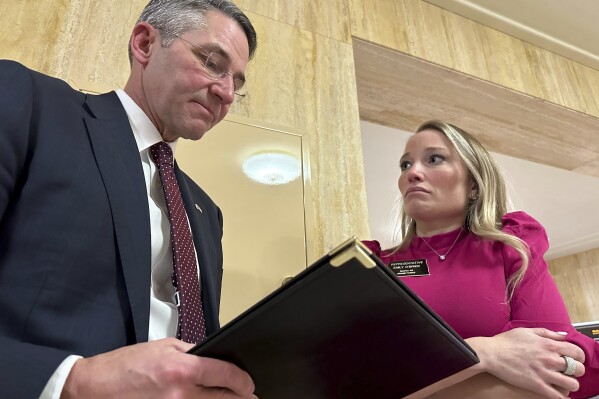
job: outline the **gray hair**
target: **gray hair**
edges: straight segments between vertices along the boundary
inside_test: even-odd
[[[142,22],[146,22],[156,28],[179,35],[191,30],[197,30],[205,28],[206,24],[206,12],[216,10],[236,21],[243,30],[248,41],[249,51],[249,58],[253,58],[257,45],[257,35],[249,19],[234,3],[229,0],[150,0],[143,10],[136,24]],[[175,40],[175,36],[171,35],[162,35],[161,46],[168,47]],[[129,45],[128,53],[130,62],[132,62],[132,53]]]

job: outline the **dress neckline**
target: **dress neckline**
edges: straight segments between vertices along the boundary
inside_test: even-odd
[[[460,227],[449,232],[439,234],[428,237],[424,237],[414,236],[409,246],[413,250],[419,252],[434,253],[431,247],[435,249],[438,253],[443,253],[453,244],[457,245],[467,237],[471,233],[463,227]]]

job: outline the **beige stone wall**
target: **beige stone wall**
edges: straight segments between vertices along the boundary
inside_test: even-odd
[[[0,3],[0,57],[17,60],[34,69],[65,80],[76,87],[92,91],[104,91],[123,86],[129,73],[127,54],[127,45],[130,32],[139,13],[145,4],[145,0],[123,1],[112,0],[102,1],[72,0],[25,0],[21,1],[4,1]]]
[[[259,15],[248,12],[259,34],[259,49],[248,72],[250,99],[240,107],[234,108],[232,112],[263,122],[284,126],[303,132],[309,139],[313,204],[315,217],[314,252],[318,256],[352,235],[367,237],[369,233],[364,181],[362,152],[352,47],[346,40],[339,40],[281,21],[272,19],[277,15],[281,18],[294,20],[294,16],[282,12],[280,8],[274,6],[265,10],[274,14]],[[340,25],[337,31],[326,31],[330,36],[342,36],[348,29]],[[318,3],[325,9],[329,5],[334,8],[335,2]],[[312,25],[296,19],[298,25]],[[318,21],[313,21],[314,28],[319,29]]]
[[[556,259],[549,262],[549,268],[559,289],[563,296],[567,307],[573,322],[582,322],[599,320],[599,290],[596,283],[599,282],[599,249],[594,249],[585,252]]]
[[[455,70],[484,80],[585,113],[599,117],[599,72],[568,59],[420,0],[348,0],[352,35],[360,38]]]

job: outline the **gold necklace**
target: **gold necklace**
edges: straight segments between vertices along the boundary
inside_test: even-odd
[[[444,261],[449,253],[453,248],[461,234],[463,230],[463,226],[456,237],[456,238],[453,243],[445,254],[441,255],[426,241],[424,237],[421,237],[425,244],[438,256],[440,261]]]

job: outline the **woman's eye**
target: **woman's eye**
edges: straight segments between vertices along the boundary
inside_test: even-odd
[[[445,160],[445,157],[444,157],[440,155],[437,154],[433,155],[429,158],[429,162],[432,163],[439,163]]]
[[[401,162],[400,163],[400,170],[404,171],[404,170],[408,169],[411,165],[411,162],[407,161],[403,161]]]

